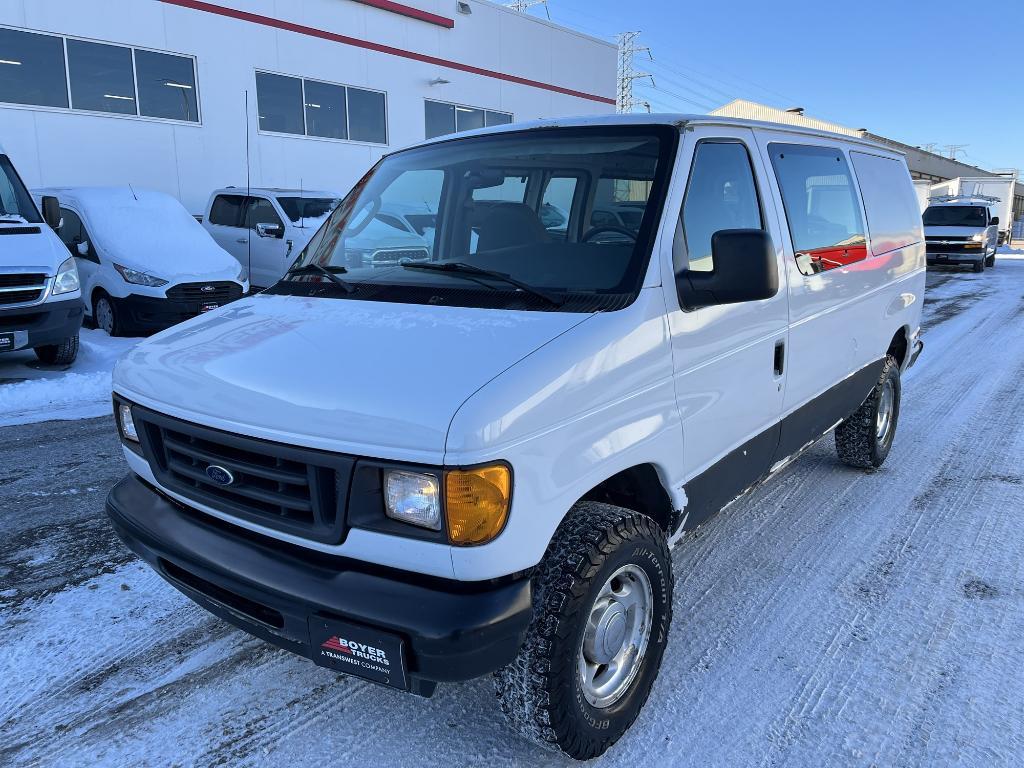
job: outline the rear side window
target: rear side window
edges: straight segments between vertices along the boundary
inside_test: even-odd
[[[246,197],[239,195],[218,195],[215,199],[210,211],[209,224],[216,225],[234,227],[240,226],[241,213]]]
[[[861,261],[867,257],[865,230],[849,167],[841,150],[829,147],[782,144],[772,144],[768,148],[781,191],[798,267],[803,274],[812,275]]]
[[[921,217],[916,195],[907,170],[903,163],[897,160],[853,150],[850,155],[858,181],[864,204],[873,255],[880,255],[920,241],[921,237]]]
[[[687,268],[694,271],[712,271],[714,267],[711,246],[712,237],[718,231],[732,229],[762,229],[763,225],[758,194],[748,151],[744,145],[738,142],[704,141],[697,146],[682,211],[682,224],[686,245],[687,264],[675,264],[676,272]]]

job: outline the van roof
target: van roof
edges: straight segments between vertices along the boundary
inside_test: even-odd
[[[566,118],[553,118],[491,127],[442,136],[415,145],[424,146],[464,137],[499,134],[558,127],[629,126],[666,125],[681,128],[692,125],[706,125],[757,128],[797,135],[806,135],[828,138],[846,144],[857,144],[896,155],[904,155],[905,153],[888,145],[871,139],[841,134],[823,130],[794,125],[722,116],[679,113],[645,114],[629,114]]]

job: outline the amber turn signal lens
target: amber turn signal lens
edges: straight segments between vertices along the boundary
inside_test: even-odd
[[[484,544],[494,539],[503,529],[508,517],[511,492],[511,472],[506,465],[493,465],[466,470],[453,470],[446,473],[445,508],[449,539],[452,544],[467,546]]]

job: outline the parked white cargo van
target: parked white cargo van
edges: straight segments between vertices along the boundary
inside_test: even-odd
[[[60,224],[59,206],[54,198],[43,198],[41,214],[9,158],[0,146],[0,353],[32,348],[42,363],[68,365],[76,359],[83,314],[79,277],[74,258],[69,256],[54,231]]]
[[[927,247],[927,265],[943,266],[968,265],[977,273],[983,272],[985,268],[995,266],[998,243],[1000,221],[990,207],[993,199],[958,195],[931,196],[929,206],[922,215]]]
[[[512,726],[537,742],[583,760],[601,754],[627,730],[649,695],[665,650],[674,606],[671,545],[834,429],[838,460],[870,471],[886,461],[898,426],[902,374],[917,358],[926,266],[920,214],[904,158],[883,145],[800,128],[715,117],[623,116],[507,126],[430,142],[386,157],[344,200],[273,288],[142,343],[119,362],[114,377],[116,419],[131,472],[108,496],[107,511],[121,538],[178,589],[230,623],[332,669],[426,696],[440,683],[495,673],[498,698]],[[437,211],[430,262],[351,266],[350,243],[365,247],[368,226],[385,202],[404,202]],[[569,219],[552,234],[541,219],[554,191]],[[640,220],[595,223],[592,212],[628,210]]]
[[[1013,214],[1013,204],[1016,186],[1016,175],[997,176],[959,177],[932,186],[931,196],[937,198],[943,197],[966,198],[987,202],[990,211],[990,215],[998,219],[998,247],[1012,239]]]
[[[219,247],[176,199],[161,192],[127,187],[65,187],[36,190],[34,194],[58,198],[62,222],[58,236],[78,263],[87,315],[101,329],[113,336],[149,334],[235,301],[249,289],[244,271],[229,254]]]
[[[261,289],[271,286],[279,280],[340,200],[341,195],[335,192],[285,189],[251,189],[228,187],[212,192],[201,222],[218,244],[235,258],[248,271],[253,287]]]

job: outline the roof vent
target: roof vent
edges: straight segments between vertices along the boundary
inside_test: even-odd
[[[785,109],[785,112],[803,116],[804,112],[805,111],[803,107],[793,107]]]

